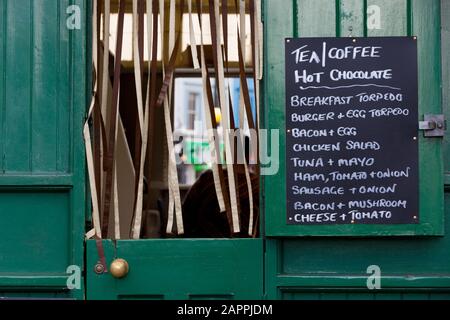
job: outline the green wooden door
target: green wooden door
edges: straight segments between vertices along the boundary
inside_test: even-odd
[[[319,237],[302,238],[309,232],[297,226],[287,226],[285,222],[285,201],[284,138],[282,133],[280,171],[277,175],[265,177],[265,204],[267,243],[266,273],[265,278],[268,297],[288,299],[329,298],[341,299],[358,297],[373,299],[390,297],[398,299],[423,295],[430,297],[446,297],[450,291],[450,222],[443,217],[448,215],[450,197],[446,196],[444,203],[444,176],[442,139],[426,139],[420,136],[419,147],[420,212],[433,215],[436,219],[432,231],[426,233],[436,236],[418,237],[393,237],[394,234],[408,234],[400,232],[367,232],[371,237],[335,237],[331,229],[323,228]],[[437,114],[448,112],[448,45],[441,51],[441,12],[444,16],[448,36],[448,1],[432,0],[336,0],[299,0],[289,1],[289,5],[280,6],[278,1],[266,0],[264,4],[265,46],[265,127],[270,128],[284,128],[285,115],[284,68],[284,37],[310,37],[417,36],[419,60],[419,119],[426,113]],[[372,265],[380,266],[381,272],[381,291],[374,292],[367,289],[366,282],[368,277],[367,268]],[[381,20],[375,26],[367,27],[374,10],[379,12]],[[441,52],[446,61],[443,80],[441,78]],[[364,230],[350,228],[348,235],[354,230],[359,235],[365,234]],[[448,141],[445,145],[448,171]],[[442,101],[443,91],[445,96],[443,106]]]
[[[0,297],[72,297],[83,298],[83,288],[70,291],[66,288],[67,268],[72,265],[83,268],[83,247],[85,200],[85,188],[84,149],[81,135],[86,101],[85,44],[85,34],[81,29],[69,30],[66,23],[68,6],[75,5],[79,10],[82,26],[84,22],[85,0],[0,0],[0,234]]]
[[[67,269],[71,264],[83,268],[83,244],[85,209],[86,204],[84,154],[81,134],[88,92],[86,88],[87,51],[86,40],[88,25],[85,18],[88,0],[0,0],[0,233],[0,297],[52,297],[83,298],[85,289],[71,290],[66,289]],[[347,298],[381,299],[448,298],[450,291],[450,219],[442,219],[436,236],[418,237],[326,237],[302,238],[299,230],[289,230],[277,219],[284,216],[284,166],[280,166],[279,175],[265,178],[264,206],[266,218],[267,239],[233,240],[156,240],[104,242],[108,263],[117,257],[128,259],[130,266],[130,276],[121,280],[114,279],[108,274],[95,274],[94,268],[98,258],[94,242],[88,240],[86,257],[87,297],[93,299],[115,298],[122,299],[139,298],[154,299],[175,298],[206,299],[263,298],[263,277],[268,298],[296,299]],[[291,0],[289,6],[279,6],[280,0],[264,0],[265,40],[265,110],[264,125],[269,128],[284,128],[284,80],[283,42],[285,37],[300,36],[350,36],[415,35],[419,36],[420,113],[444,113],[450,118],[450,16],[449,0]],[[448,133],[446,139],[421,140],[420,157],[421,209],[445,217],[450,213],[450,144]],[[378,265],[382,273],[381,290],[374,292],[366,289],[367,269],[371,265]],[[81,30],[69,30],[66,25],[67,7],[77,5],[81,13]],[[373,30],[367,28],[367,11],[372,6],[379,6],[382,27]]]
[[[263,238],[257,239],[152,239],[130,240],[104,240],[103,244],[108,268],[115,259],[125,259],[129,265],[129,273],[125,278],[116,279],[109,273],[96,274],[96,265],[100,262],[95,239],[86,241],[86,298],[90,300],[141,300],[183,299],[194,300],[209,300],[213,299],[224,300],[244,299],[253,300],[262,299],[264,295],[263,283],[264,279],[263,271],[264,247]]]

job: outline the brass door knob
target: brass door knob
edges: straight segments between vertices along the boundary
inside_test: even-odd
[[[127,261],[123,259],[116,259],[111,263],[110,270],[111,275],[115,278],[120,279],[126,277],[129,271],[129,265]]]

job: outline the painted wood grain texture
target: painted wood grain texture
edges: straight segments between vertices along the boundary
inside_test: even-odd
[[[277,175],[265,177],[264,185],[265,191],[266,234],[270,236],[266,243],[267,253],[265,278],[268,297],[284,299],[352,298],[379,299],[390,297],[401,299],[411,299],[421,296],[431,298],[447,297],[449,292],[444,289],[450,285],[450,262],[447,253],[450,248],[450,221],[442,217],[448,216],[450,197],[443,198],[443,182],[442,143],[438,140],[426,140],[420,137],[420,186],[421,211],[433,221],[420,232],[433,230],[445,237],[390,237],[401,230],[359,230],[361,234],[380,235],[384,237],[324,237],[308,238],[298,237],[306,232],[302,229],[289,229],[285,224],[285,187],[284,152],[281,150],[280,170]],[[447,70],[441,75],[440,15],[445,16],[443,36],[448,35],[450,5],[448,0],[338,0],[316,5],[316,1],[300,0],[291,2],[290,6],[280,7],[276,1],[266,0],[264,4],[265,30],[265,70],[264,87],[265,127],[284,130],[284,52],[281,42],[285,36],[316,36],[333,35],[347,37],[351,30],[353,36],[418,36],[420,117],[425,113],[442,113],[442,95],[441,84],[450,89],[449,81],[448,54],[444,57],[442,70]],[[378,295],[364,292],[366,284],[366,267],[376,263],[393,278],[384,281],[385,293]],[[365,11],[372,5],[379,6],[381,14],[381,29],[368,29]],[[443,95],[445,111],[449,116],[449,95],[447,90]],[[333,230],[324,228],[321,235],[328,236],[333,235]],[[448,159],[450,150],[446,141],[446,167],[449,171]],[[355,292],[342,292],[343,287],[360,288]],[[443,42],[442,54],[448,53],[448,43]],[[284,151],[285,137],[282,133],[280,149]],[[313,288],[309,291],[301,290],[306,287]],[[421,292],[417,292],[417,288],[426,288]],[[418,275],[409,279],[407,275]],[[398,293],[395,288],[403,288]]]
[[[442,97],[443,99],[442,104],[447,121],[450,121],[450,0],[441,0],[441,15],[442,33],[441,37],[442,41]],[[446,173],[446,181],[447,188],[450,188],[450,141],[449,128],[447,131],[443,146],[444,150],[444,169]]]
[[[66,292],[66,268],[70,265],[83,265],[83,249],[86,200],[84,144],[82,138],[82,130],[87,98],[86,72],[90,67],[87,61],[86,33],[81,30],[70,31],[66,25],[67,7],[72,4],[80,7],[82,26],[86,26],[85,14],[89,0],[0,0],[0,232],[2,236],[0,243],[0,296],[83,298],[83,289]]]
[[[277,5],[276,1],[265,1],[266,59],[265,97],[266,103],[266,127],[273,129],[282,129],[280,151],[285,149],[285,126],[284,49],[281,41],[287,36],[310,37],[332,36],[337,35],[348,37],[349,30],[371,36],[410,36],[414,35],[418,37],[419,72],[419,119],[426,113],[440,113],[442,109],[441,99],[440,52],[440,1],[406,0],[380,0],[354,1],[350,0],[320,1],[299,0],[291,2],[291,7]],[[270,201],[266,201],[267,233],[273,236],[299,236],[313,233],[325,236],[342,235],[398,235],[431,234],[438,235],[443,233],[443,169],[441,141],[437,139],[432,140],[420,137],[419,158],[420,164],[419,176],[420,184],[420,215],[423,222],[416,227],[405,225],[376,226],[372,225],[337,226],[323,226],[313,229],[303,226],[285,226],[285,158],[284,151],[280,152],[280,169],[277,175],[265,177],[266,194],[271,194]],[[378,29],[368,28],[366,11],[369,6],[378,6],[381,19]]]
[[[366,23],[367,21],[365,12],[367,11],[367,2],[359,0],[342,0],[337,2],[336,7],[336,29],[336,36],[349,37],[353,36],[358,37],[367,36],[367,30]]]
[[[368,36],[403,36],[408,35],[408,27],[411,23],[412,18],[410,5],[413,0],[367,0],[367,7],[373,6],[377,6],[380,8],[381,18],[381,29],[375,29],[367,31]]]

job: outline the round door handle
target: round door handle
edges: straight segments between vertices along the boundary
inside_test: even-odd
[[[127,261],[123,259],[116,259],[111,263],[110,268],[110,272],[113,277],[117,279],[121,279],[127,276],[127,275],[129,271],[129,265]]]

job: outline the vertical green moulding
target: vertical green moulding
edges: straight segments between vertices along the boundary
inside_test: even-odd
[[[7,10],[3,16],[7,20],[7,24],[4,35],[7,37],[7,45],[5,53],[6,57],[6,62],[4,68],[4,73],[6,73],[5,89],[5,93],[6,110],[4,114],[4,127],[3,146],[6,157],[4,168],[8,173],[21,174],[30,172],[30,153],[31,149],[30,136],[31,125],[30,120],[32,103],[31,98],[30,82],[32,81],[32,58],[31,54],[32,42],[32,10],[31,1],[19,0],[14,1],[7,1]]]
[[[57,126],[57,113],[58,105],[57,100],[58,78],[58,65],[57,61],[58,53],[58,38],[59,31],[58,24],[59,20],[58,3],[50,0],[42,0],[40,1],[32,1],[34,21],[32,30],[33,38],[32,59],[33,63],[32,68],[32,81],[31,85],[32,95],[31,124],[32,122],[31,139],[32,152],[30,156],[30,161],[33,173],[56,172],[56,162],[57,154],[55,129]],[[49,20],[48,17],[54,17]]]
[[[5,28],[6,20],[6,10],[5,8],[7,4],[7,0],[0,0],[0,176],[4,171],[4,159],[3,155],[4,135],[4,124],[5,102],[5,57],[6,37],[5,33],[6,27]]]
[[[361,37],[365,35],[366,0],[336,0],[336,35],[339,37]]]
[[[81,14],[81,30],[70,30],[71,55],[70,64],[71,75],[72,123],[72,133],[71,164],[73,172],[73,189],[71,194],[72,212],[71,244],[72,252],[72,264],[79,266],[84,268],[84,236],[85,232],[84,227],[86,203],[85,188],[85,152],[82,131],[84,123],[87,97],[86,86],[86,82],[87,78],[86,73],[87,35],[86,31],[88,6],[87,5],[87,0],[72,0],[68,5],[75,5],[79,6]],[[74,298],[81,299],[85,297],[84,288],[84,284],[80,290],[74,290],[72,294]]]
[[[442,58],[441,56],[442,64],[442,86],[443,106],[446,119],[450,119],[450,0],[441,0],[441,15],[442,33],[441,37],[442,41]],[[447,133],[444,139],[444,168],[446,175],[445,183],[447,190],[450,186],[450,145],[449,134]]]
[[[270,41],[264,41],[265,51],[265,65],[264,90],[265,94],[264,99],[264,103],[265,113],[263,117],[266,129],[276,129],[280,130],[280,140],[279,147],[280,149],[279,170],[277,174],[263,177],[265,186],[266,197],[265,210],[266,221],[274,221],[276,215],[284,215],[285,211],[284,206],[286,189],[284,181],[285,173],[285,155],[283,151],[285,148],[285,116],[284,103],[285,99],[284,76],[284,56],[285,38],[294,36],[293,27],[292,8],[297,5],[295,1],[291,2],[291,7],[285,7],[285,9],[274,1],[264,1],[265,22],[264,26],[265,30],[265,37]],[[266,231],[269,235],[273,227],[272,223],[266,224]]]
[[[93,25],[89,22],[93,20],[93,0],[87,0],[87,19],[88,23],[86,25],[86,46],[87,50],[86,59],[86,107],[85,114],[87,115],[88,110],[91,102],[93,90],[93,71],[92,50],[93,42],[92,35],[93,31],[92,29]],[[85,202],[86,206],[85,211],[85,219],[86,225],[90,224],[92,220],[91,209],[91,199],[90,192],[89,183],[86,183],[85,189],[86,200]],[[86,182],[89,180],[87,169],[85,175]]]
[[[441,43],[440,35],[441,31],[440,12],[440,0],[426,1],[414,0],[410,0],[410,4],[411,16],[415,18],[411,22],[411,34],[417,36],[418,56],[419,64],[418,68],[419,78],[419,119],[422,119],[424,114],[439,114],[443,113],[442,107],[441,74]],[[420,213],[432,217],[428,227],[443,235],[444,231],[443,225],[444,219],[443,168],[442,139],[438,138],[424,138],[422,133],[419,133],[419,159],[420,166],[419,170],[420,192]],[[435,45],[428,45],[431,43]]]
[[[261,118],[264,122],[264,128],[269,130],[274,129],[280,130],[279,153],[279,170],[277,174],[263,177],[263,181],[265,194],[264,215],[266,223],[265,228],[268,235],[276,230],[272,222],[277,220],[278,215],[285,215],[285,196],[286,192],[285,179],[285,112],[284,59],[285,38],[297,36],[297,15],[291,12],[298,13],[296,0],[289,1],[290,5],[280,6],[277,1],[269,0],[264,0],[263,14],[265,18],[264,25],[264,34],[265,38],[264,45],[264,66],[265,74],[263,79],[264,97],[264,114]],[[274,299],[277,295],[278,252],[277,247],[280,240],[272,239],[266,239],[265,268],[265,286],[267,298]]]
[[[66,85],[64,79],[70,79],[71,65],[68,61],[71,56],[71,32],[67,29],[66,20],[67,13],[66,12],[67,8],[70,4],[70,0],[59,0],[58,5],[59,15],[58,13],[59,27],[59,60],[58,71],[59,79],[58,92],[57,125],[56,129],[57,135],[57,172],[68,173],[70,172],[71,127],[70,122],[72,113],[71,104],[70,87]]]

